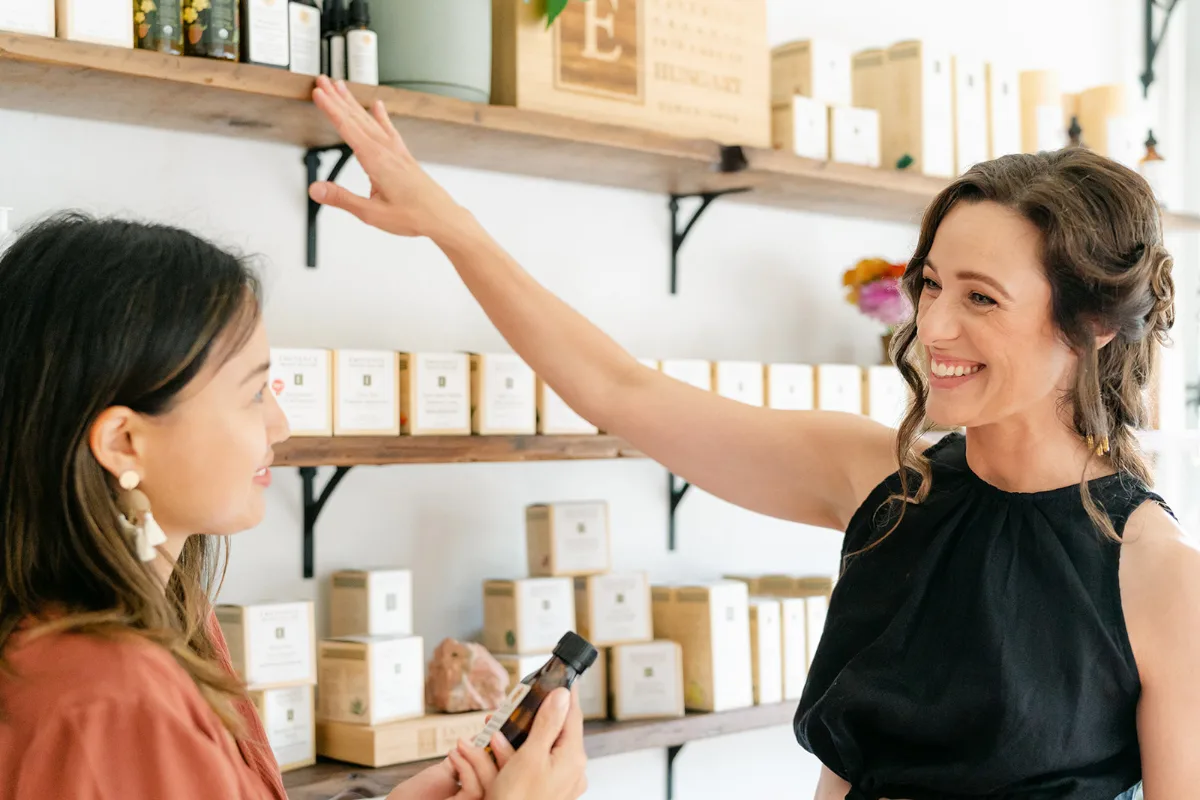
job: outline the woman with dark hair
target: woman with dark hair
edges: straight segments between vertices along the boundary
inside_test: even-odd
[[[261,723],[232,667],[209,600],[225,565],[220,551],[228,536],[260,523],[274,446],[289,436],[284,415],[266,386],[270,349],[262,322],[258,281],[239,259],[186,232],[163,226],[63,214],[25,231],[0,259],[0,800],[135,798],[285,800],[281,778]],[[392,800],[463,800],[483,798],[567,800],[583,792],[584,757],[579,703],[562,691],[544,706],[526,743],[516,755],[497,735],[495,764],[481,749],[465,745],[393,792]]]
[[[758,409],[700,391],[644,366],[533,279],[417,165],[379,103],[369,115],[344,87],[320,78],[313,97],[354,151],[373,184],[369,199],[328,183],[315,183],[309,195],[398,236],[427,236],[443,250],[507,342],[579,413],[717,497],[771,516],[846,531],[841,573],[795,723],[797,738],[824,763],[817,800],[946,800],[954,798],[1113,800],[1142,794],[1151,800],[1193,797],[1200,780],[1200,555],[1155,493],[1134,433],[1148,422],[1146,394],[1158,346],[1173,323],[1172,261],[1163,245],[1159,210],[1148,186],[1136,173],[1084,149],[1007,157],[977,165],[940,193],[924,216],[920,241],[902,280],[917,313],[895,336],[893,354],[915,398],[898,432],[857,415]],[[920,437],[933,424],[967,429],[929,446]]]

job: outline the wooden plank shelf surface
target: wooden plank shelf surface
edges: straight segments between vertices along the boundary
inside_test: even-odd
[[[728,196],[727,201],[885,221],[914,222],[945,180],[886,169],[872,169],[801,158],[776,150],[745,148],[748,169],[725,175],[714,170],[721,157],[718,143],[504,107],[480,104],[392,88],[355,85],[352,90],[364,104],[382,98],[415,155],[422,161],[499,172],[678,195],[747,186],[754,191]],[[313,79],[269,68],[0,32],[0,108],[312,147],[338,144],[337,135],[310,101]],[[1172,230],[1200,230],[1200,214],[1168,213],[1165,220]]]
[[[274,467],[385,465],[449,463],[481,463],[644,458],[642,454],[617,437],[592,435],[530,435],[526,436],[392,436],[370,437],[294,437],[276,447]]]
[[[695,713],[678,719],[626,722],[588,722],[585,731],[585,746],[590,760],[648,749],[664,748],[713,737],[791,724],[797,704],[790,702],[709,714]],[[374,769],[324,760],[313,766],[287,773],[283,777],[289,800],[329,800],[339,796],[344,799],[385,796],[398,784],[440,760],[434,760]]]

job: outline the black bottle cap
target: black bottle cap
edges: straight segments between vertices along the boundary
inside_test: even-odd
[[[361,28],[370,26],[370,17],[369,8],[367,0],[351,0],[349,14],[349,27],[354,28]]]
[[[554,655],[575,669],[576,673],[582,673],[592,665],[598,656],[598,651],[592,644],[573,632],[567,632],[560,640],[553,651]]]
[[[346,27],[346,9],[343,0],[324,0],[322,26],[324,34],[335,34],[342,33]]]

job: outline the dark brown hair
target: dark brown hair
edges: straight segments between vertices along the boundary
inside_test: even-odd
[[[243,261],[193,235],[171,227],[116,220],[99,220],[73,213],[51,217],[23,233],[0,258],[0,502],[0,679],[13,679],[11,667],[3,658],[5,647],[22,626],[36,620],[28,635],[69,632],[107,637],[138,636],[169,651],[233,733],[242,727],[231,703],[241,685],[221,667],[209,626],[212,592],[226,564],[215,537],[195,534],[184,545],[166,588],[151,565],[143,563],[119,525],[116,483],[94,457],[88,441],[90,427],[105,409],[120,405],[149,416],[167,413],[181,390],[209,363],[228,358],[241,348],[259,320],[259,283]]]
[[[1149,185],[1136,172],[1082,147],[1058,151],[1006,156],[976,165],[942,191],[925,212],[917,247],[901,280],[915,310],[923,289],[923,268],[941,222],[958,203],[994,202],[1016,211],[1040,230],[1042,262],[1052,290],[1052,318],[1063,339],[1080,357],[1073,389],[1061,400],[1072,410],[1075,432],[1098,443],[1108,438],[1112,467],[1150,484],[1150,472],[1133,433],[1148,422],[1147,386],[1156,372],[1157,347],[1165,342],[1174,321],[1173,260],[1164,247],[1160,211]],[[917,327],[915,315],[895,332],[891,354],[914,397],[898,432],[896,448],[901,480],[900,513],[889,533],[895,529],[907,503],[926,499],[932,482],[929,462],[914,446],[929,429],[926,413],[928,382],[916,351]],[[1091,497],[1086,482],[1081,476],[1080,490],[1084,505],[1097,528],[1115,540],[1113,525]],[[1114,333],[1116,338],[1100,349],[1096,346],[1096,331]],[[913,471],[921,478],[915,493],[909,488]]]

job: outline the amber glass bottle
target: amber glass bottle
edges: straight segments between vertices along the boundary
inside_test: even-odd
[[[185,55],[235,61],[239,60],[240,38],[240,15],[239,0],[183,0],[183,18],[186,33],[185,44]]]
[[[182,55],[184,51],[184,32],[182,16],[182,0],[134,0],[134,14],[136,45],[137,49],[145,49],[175,55]]]
[[[594,663],[598,655],[597,649],[587,641],[573,632],[567,632],[555,647],[552,657],[539,669],[526,677],[513,691],[504,705],[496,711],[489,723],[475,740],[476,746],[483,747],[490,753],[489,743],[494,732],[498,729],[515,749],[519,749],[527,738],[540,705],[550,693],[559,688],[570,689],[576,679]]]

